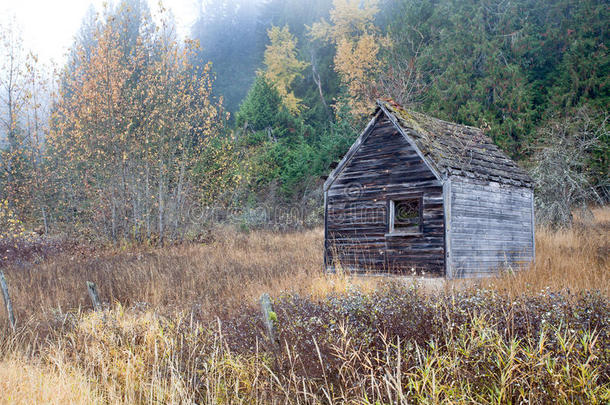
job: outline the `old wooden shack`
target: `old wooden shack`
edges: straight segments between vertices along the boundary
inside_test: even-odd
[[[332,271],[339,267],[353,271],[418,274],[456,278],[489,275],[503,268],[519,268],[534,259],[534,215],[532,182],[529,176],[500,150],[480,129],[448,122],[407,110],[390,101],[378,101],[374,117],[325,182],[325,263],[327,270]]]

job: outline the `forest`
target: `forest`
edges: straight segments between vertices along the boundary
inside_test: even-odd
[[[315,226],[322,220],[322,182],[365,126],[377,99],[393,99],[402,106],[453,122],[480,127],[510,156],[530,171],[535,181],[537,211],[541,221],[559,225],[571,222],[572,209],[609,201],[610,140],[606,126],[610,101],[609,9],[607,1],[403,0],[222,0],[201,3],[189,40],[178,36],[171,11],[140,0],[123,0],[89,13],[83,21],[64,66],[47,67],[22,46],[18,26],[0,26],[0,233],[8,237],[38,234],[71,234],[87,239],[158,241],[194,238],[209,221],[233,221],[245,229],[270,225],[289,227]],[[287,207],[275,220],[269,218],[268,207]]]

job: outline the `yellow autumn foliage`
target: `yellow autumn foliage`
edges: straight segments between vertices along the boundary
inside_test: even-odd
[[[28,238],[32,236],[33,233],[27,232],[23,223],[17,216],[11,208],[7,199],[0,200],[0,240],[5,239],[17,239]]]
[[[98,229],[104,230],[114,239],[121,237],[142,238],[154,235],[178,234],[186,217],[186,201],[198,192],[193,187],[192,169],[213,140],[222,135],[222,106],[213,99],[211,66],[193,67],[189,61],[197,50],[195,41],[187,41],[183,44],[176,38],[169,15],[162,10],[157,24],[152,16],[145,14],[138,20],[128,18],[116,20],[111,11],[99,19],[93,32],[94,44],[90,49],[80,44],[74,49],[75,66],[73,71],[65,70],[54,113],[56,123],[47,140],[57,162],[57,172],[68,200],[77,207],[77,211]],[[137,32],[130,31],[133,24],[140,24]]]
[[[262,74],[274,85],[281,97],[284,104],[291,113],[295,114],[299,113],[301,109],[300,101],[290,89],[295,79],[302,77],[302,71],[309,65],[305,62],[299,61],[296,54],[296,39],[290,32],[288,26],[281,27],[273,26],[267,31],[270,42],[264,53],[264,63],[266,68]]]
[[[359,115],[368,113],[371,102],[374,97],[371,93],[379,68],[378,55],[383,46],[389,45],[389,39],[381,35],[374,24],[374,18],[379,9],[377,0],[333,0],[333,8],[330,13],[330,23],[323,19],[309,27],[309,34],[312,39],[333,43],[336,47],[336,53],[334,59],[335,69],[347,90],[348,96],[347,102],[354,114]]]

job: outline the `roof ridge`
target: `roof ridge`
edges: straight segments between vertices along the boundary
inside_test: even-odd
[[[377,102],[378,108],[392,115],[403,134],[413,139],[425,157],[426,156],[443,172],[447,175],[456,174],[455,169],[459,167],[461,173],[467,177],[478,177],[486,180],[531,187],[532,181],[528,174],[497,145],[479,128],[447,121],[416,111],[405,108],[391,99],[385,100],[378,99]]]
[[[482,132],[487,138],[491,139],[484,134],[483,129],[473,126],[444,120],[440,118],[415,110],[411,108],[406,108],[391,99],[377,99],[376,102],[378,106],[383,105],[387,109],[394,110],[399,109],[406,113],[410,115],[419,115],[428,119],[432,119],[444,124],[471,129],[477,131]]]

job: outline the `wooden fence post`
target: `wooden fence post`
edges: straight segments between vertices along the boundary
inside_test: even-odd
[[[261,295],[260,302],[263,319],[267,332],[267,336],[275,348],[277,348],[277,339],[276,341],[277,333],[276,327],[277,319],[277,315],[273,310],[270,297],[266,292]]]
[[[92,282],[88,281],[86,282],[89,295],[93,304],[95,312],[96,311],[100,311],[101,309],[101,305],[98,294],[96,284]]]
[[[8,315],[9,321],[13,330],[15,330],[15,323],[16,323],[15,319],[11,300],[9,294],[8,288],[5,277],[3,271],[0,270],[0,287],[1,287]]]

